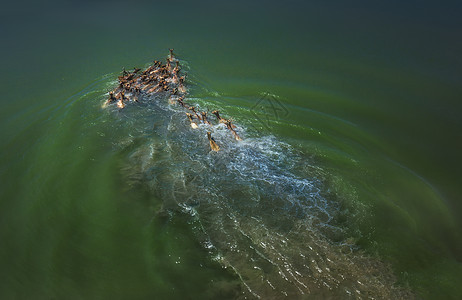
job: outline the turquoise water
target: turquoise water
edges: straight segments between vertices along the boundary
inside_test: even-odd
[[[294,298],[345,298],[362,288],[378,298],[411,297],[428,299],[461,298],[462,254],[459,150],[462,145],[460,109],[461,81],[460,4],[448,2],[443,5],[416,2],[376,4],[355,2],[304,3],[295,2],[220,3],[78,3],[29,5],[6,8],[0,13],[3,35],[0,115],[2,144],[0,172],[1,218],[0,293],[4,299],[57,298],[169,298],[195,298],[284,297],[284,291]],[[191,102],[233,118],[244,136],[243,144],[228,143],[225,134],[216,136],[226,146],[220,157],[208,154],[199,133],[191,132],[160,102],[146,110],[133,107],[122,113],[101,109],[107,90],[111,89],[122,67],[140,67],[165,56],[173,46],[188,71],[188,84]],[[290,285],[278,273],[295,274]],[[311,258],[323,272],[319,276]]]

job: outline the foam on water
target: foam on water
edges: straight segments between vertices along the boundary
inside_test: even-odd
[[[189,215],[199,241],[214,259],[237,275],[241,283],[242,291],[241,296],[268,299],[285,297],[296,298],[313,297],[334,298],[338,297],[375,298],[407,298],[411,296],[408,292],[394,286],[395,277],[384,263],[354,250],[354,246],[337,219],[343,207],[332,194],[317,166],[313,166],[290,145],[272,136],[246,137],[246,128],[238,126],[237,131],[245,140],[236,142],[224,125],[211,127],[202,123],[198,129],[191,129],[182,108],[168,103],[166,95],[144,96],[142,103],[127,107],[118,113],[121,126],[133,126],[136,130],[134,135],[119,143],[123,147],[132,147],[124,174],[133,182],[142,182],[150,187],[151,191],[163,201],[159,215],[169,215],[173,212],[181,212]],[[206,133],[210,130],[221,148],[219,152],[210,151]],[[305,171],[301,174],[296,171],[302,164]]]

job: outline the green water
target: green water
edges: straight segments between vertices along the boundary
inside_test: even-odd
[[[53,3],[6,7],[0,12],[2,33],[0,115],[1,119],[0,210],[0,299],[208,299],[237,298],[248,294],[239,277],[216,258],[221,251],[211,252],[204,247],[194,218],[173,208],[167,217],[158,213],[165,201],[147,180],[131,181],[133,155],[154,138],[117,115],[100,109],[106,93],[122,67],[140,66],[164,57],[172,46],[189,68],[190,96],[203,107],[219,108],[247,130],[247,138],[275,137],[280,145],[289,145],[304,164],[290,170],[298,176],[320,178],[327,199],[343,207],[336,223],[345,231],[344,237],[356,246],[355,254],[390,266],[399,287],[410,289],[418,299],[461,299],[462,256],[460,180],[462,139],[461,129],[462,59],[460,4],[453,2],[442,4],[414,2],[402,3],[327,2],[181,3],[152,3],[140,1],[132,4],[105,2]],[[279,108],[278,114],[254,105],[261,99],[271,99]],[[292,234],[294,251],[304,251],[305,240],[298,241]],[[237,211],[244,225],[254,211]],[[342,298],[339,293],[326,293],[311,297]],[[227,238],[207,229],[216,241]],[[201,215],[212,216],[220,212],[212,210]]]

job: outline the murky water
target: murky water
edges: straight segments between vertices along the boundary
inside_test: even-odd
[[[186,294],[192,299],[287,298],[461,298],[460,176],[461,120],[458,116],[461,94],[460,25],[455,2],[442,6],[422,3],[416,8],[392,2],[382,5],[357,2],[346,4],[285,3],[247,4],[231,3],[147,4],[87,3],[4,9],[0,26],[6,29],[2,76],[0,193],[1,199],[0,295],[5,299],[94,298],[184,299]],[[233,118],[244,141],[236,142],[224,127],[215,127],[213,134],[223,151],[210,153],[204,125],[192,131],[182,110],[157,97],[119,111],[100,108],[121,67],[141,66],[165,56],[173,46],[187,69],[190,101],[205,110],[220,109],[224,116]]]
[[[211,257],[239,277],[243,297],[269,298],[332,297],[338,298],[361,297],[408,299],[412,296],[411,292],[394,286],[396,279],[389,267],[377,259],[362,254],[352,242],[353,238],[345,233],[341,218],[349,213],[326,182],[326,172],[287,144],[272,136],[247,136],[244,141],[235,141],[223,123],[213,127],[213,136],[222,149],[218,152],[210,151],[206,134],[212,127],[207,124],[201,124],[198,129],[192,129],[185,117],[185,109],[176,104],[169,104],[168,95],[161,94],[152,96],[144,95],[138,99],[143,104],[136,104],[121,111],[113,111],[120,120],[114,127],[128,126],[139,129],[135,137],[122,140],[120,146],[134,148],[123,170],[128,182],[135,186],[142,184],[147,185],[162,202],[157,214],[167,218],[173,218],[172,214],[177,211],[190,215],[190,222],[199,240]],[[245,127],[237,127],[238,134],[247,135]],[[187,102],[195,101],[186,97]]]

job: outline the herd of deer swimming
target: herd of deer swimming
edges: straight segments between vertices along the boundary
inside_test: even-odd
[[[199,111],[195,106],[191,106],[184,101],[187,94],[187,90],[185,86],[185,75],[180,75],[181,69],[179,60],[175,56],[173,49],[169,49],[170,53],[167,57],[165,65],[156,60],[153,64],[141,72],[141,68],[134,68],[132,72],[127,72],[124,67],[121,76],[118,77],[118,86],[113,90],[109,92],[109,97],[105,104],[106,105],[115,103],[119,109],[123,109],[128,103],[139,102],[140,96],[144,95],[147,96],[164,93],[169,95],[169,103],[172,104],[176,103],[186,109],[185,113],[190,123],[190,126],[194,129],[198,128],[198,123],[202,123],[212,127],[214,125],[207,118],[208,112],[204,111]],[[236,140],[241,140],[235,129],[236,127],[231,120],[221,117],[219,111],[217,110],[211,112],[216,118],[219,123],[223,123],[231,133]],[[220,149],[212,136],[209,130],[207,135],[212,151],[219,151]]]

